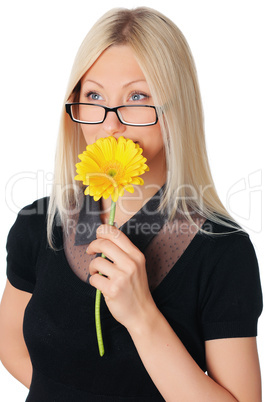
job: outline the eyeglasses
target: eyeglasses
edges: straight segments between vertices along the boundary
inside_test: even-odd
[[[125,105],[112,108],[101,105],[94,104],[88,103],[80,103],[76,102],[74,103],[66,103],[65,105],[66,111],[74,122],[85,124],[100,124],[104,122],[107,116],[108,112],[114,112],[117,116],[120,122],[123,124],[131,126],[148,126],[155,125],[158,121],[158,117],[156,107],[151,105]]]

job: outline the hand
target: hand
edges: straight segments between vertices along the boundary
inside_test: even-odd
[[[87,250],[88,254],[102,253],[113,262],[113,263],[101,257],[97,257],[90,263],[89,270],[91,275],[90,280],[90,284],[100,290],[105,298],[106,303],[113,317],[128,329],[140,324],[145,319],[146,315],[155,305],[149,289],[146,271],[145,258],[138,248],[129,240],[127,236],[114,226],[106,225],[101,225],[97,231],[97,239],[90,244]]]

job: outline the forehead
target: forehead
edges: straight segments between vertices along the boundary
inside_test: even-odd
[[[137,80],[145,80],[145,77],[132,49],[128,46],[122,45],[124,46],[112,46],[103,52],[96,61],[85,74],[82,79],[82,83],[89,79],[103,79],[112,80],[116,79],[125,80],[129,79],[130,80],[136,79]]]

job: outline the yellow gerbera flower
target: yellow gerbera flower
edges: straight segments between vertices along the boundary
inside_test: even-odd
[[[83,153],[78,156],[81,161],[76,164],[77,172],[75,179],[82,181],[84,185],[88,186],[85,190],[85,195],[93,196],[95,201],[99,200],[102,196],[105,200],[110,196],[115,203],[119,196],[123,196],[124,190],[133,193],[134,189],[133,185],[144,185],[144,180],[138,177],[150,169],[146,164],[146,158],[142,156],[143,149],[130,139],[126,139],[122,136],[117,140],[111,136],[98,139],[95,143],[88,145]]]

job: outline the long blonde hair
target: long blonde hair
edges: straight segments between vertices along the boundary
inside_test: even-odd
[[[189,47],[183,35],[177,26],[169,19],[157,11],[144,7],[131,10],[122,8],[110,10],[96,23],[86,36],[79,49],[73,65],[65,98],[65,102],[70,99],[77,101],[79,97],[80,81],[86,72],[106,49],[113,45],[127,45],[131,47],[148,82],[155,105],[164,105],[165,113],[159,113],[160,126],[165,145],[166,159],[168,175],[161,205],[161,209],[168,210],[169,216],[173,217],[178,208],[191,221],[192,210],[199,213],[204,217],[218,223],[227,221],[226,225],[237,227],[234,222],[222,204],[216,192],[209,166],[205,141],[203,111],[196,70],[193,58]],[[59,216],[61,224],[65,223],[70,207],[79,210],[79,204],[81,188],[74,180],[77,157],[85,149],[86,144],[78,124],[71,121],[63,107],[56,153],[54,183],[49,204],[47,227],[49,245],[53,244],[52,235],[55,216]]]

